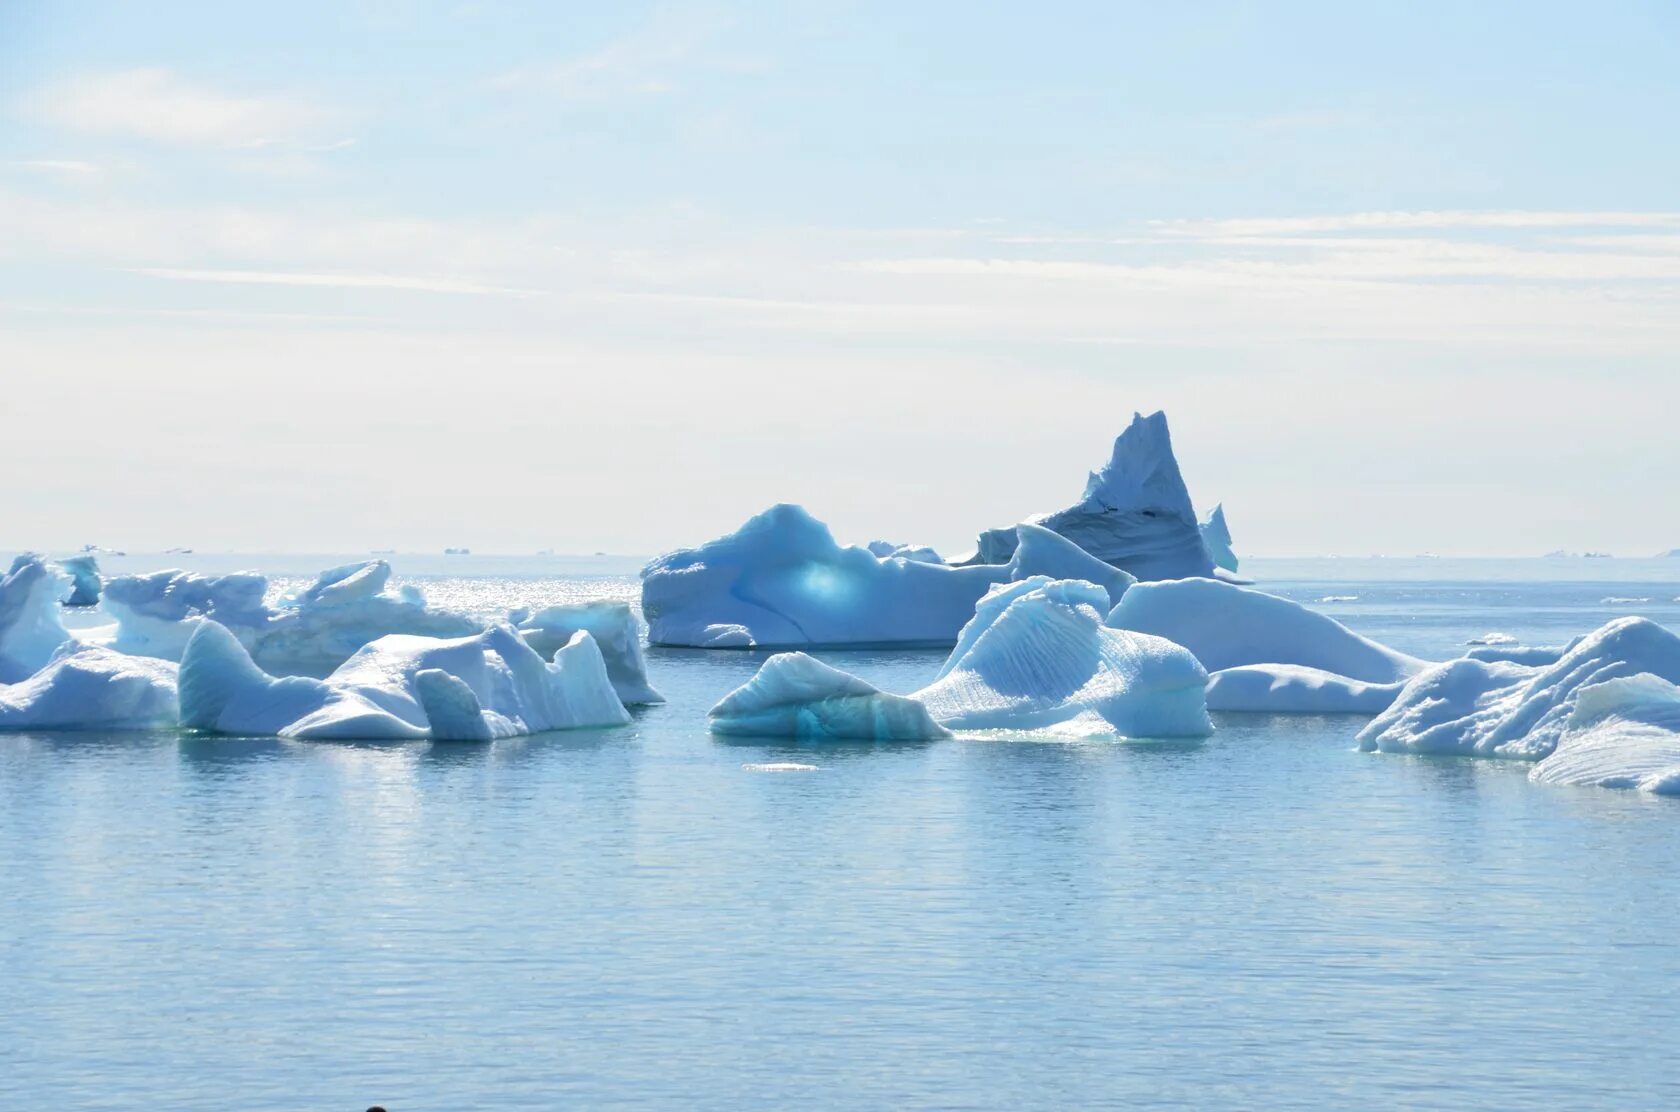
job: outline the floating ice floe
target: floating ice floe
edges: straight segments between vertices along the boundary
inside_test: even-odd
[[[1680,687],[1658,676],[1645,673],[1584,687],[1580,692],[1555,748],[1530,771],[1530,780],[1540,783],[1586,785],[1639,790],[1668,795],[1680,794]]]
[[[1016,731],[1068,737],[1199,737],[1211,732],[1204,696],[1207,674],[1188,651],[1161,638],[1112,629],[1102,625],[1109,593],[1094,583],[1036,577],[997,586],[982,600],[934,683],[906,697],[884,694],[865,681],[798,653],[774,656],[749,683],[722,700],[711,714],[717,732],[813,738],[898,738],[943,736],[947,729]]]
[[[1109,594],[1090,582],[1034,578],[997,587],[981,602],[935,682],[911,696],[925,704],[935,720],[952,729],[1034,731],[1070,736],[1201,737],[1211,732],[1205,697],[1207,673],[1187,649],[1162,638],[1103,625]]]
[[[62,601],[65,606],[77,608],[95,606],[101,601],[102,583],[95,556],[89,552],[58,559],[56,564],[72,579],[71,588]]]
[[[805,648],[819,646],[899,644],[950,645],[974,612],[975,604],[993,585],[1041,573],[1099,579],[1110,592],[1122,592],[1131,578],[1086,554],[1063,537],[1027,524],[1018,530],[1027,540],[1019,559],[993,565],[955,567],[892,556],[880,557],[861,547],[838,545],[827,527],[797,505],[780,504],[756,516],[733,533],[695,548],[676,551],[653,560],[642,572],[642,607],[652,644],[714,648]]]
[[[263,602],[269,586],[266,577],[249,571],[211,577],[177,570],[114,578],[105,585],[104,609],[117,621],[116,631],[105,643],[120,651],[178,661],[198,624],[207,618],[228,628],[247,648],[260,668],[278,675],[325,676],[367,643],[387,634],[458,638],[482,631],[485,623],[468,615],[430,607],[416,588],[387,591],[391,568],[385,560],[378,560],[327,569],[303,589],[288,596],[272,609]]]
[[[46,664],[28,678],[16,683],[0,683],[0,730],[50,729],[54,730],[139,729],[173,726],[177,719],[176,666],[170,662],[128,655],[95,646],[64,642]]]
[[[1080,501],[1065,509],[1029,520],[1067,538],[1095,558],[1123,569],[1141,581],[1213,575],[1215,567],[1175,458],[1165,414],[1135,415],[1129,427],[1116,439],[1109,462],[1090,476]],[[998,564],[1009,559],[1019,539],[1015,527],[988,530],[979,536],[975,563]]]
[[[1680,637],[1644,618],[1629,617],[1613,621],[1573,643],[1554,663],[1536,666],[1462,658],[1434,666],[1413,677],[1390,708],[1369,723],[1359,735],[1360,748],[1368,751],[1458,754],[1536,760],[1549,756],[1558,745],[1584,688],[1646,672],[1671,683],[1680,681]]]
[[[362,647],[324,679],[272,676],[261,670],[235,635],[215,621],[200,621],[188,643],[179,670],[180,724],[225,734],[266,735],[315,740],[387,739],[486,740],[567,728],[619,725],[629,718],[612,686],[601,653],[588,633],[579,632],[547,663],[510,627],[501,623],[476,635],[450,639],[390,634]]]
[[[922,740],[949,736],[918,699],[884,693],[862,679],[828,665],[803,652],[772,655],[748,683],[730,693],[709,711],[712,732],[727,735],[792,738],[802,740]]]
[[[1465,643],[1470,646],[1505,646],[1516,645],[1520,642],[1515,636],[1502,632],[1490,632],[1468,639]]]
[[[1580,639],[1578,638],[1567,646],[1473,645],[1463,654],[1465,658],[1489,662],[1513,663],[1531,666],[1553,664]]]
[[[664,699],[649,683],[640,625],[628,603],[601,600],[581,603],[554,605],[520,617],[514,624],[525,641],[543,657],[548,658],[565,645],[579,630],[590,633],[604,658],[608,674],[622,702],[627,705],[664,703]]]
[[[1211,709],[1312,713],[1375,712],[1387,706],[1407,679],[1426,667],[1426,663],[1361,636],[1327,616],[1292,601],[1260,591],[1215,580],[1201,578],[1139,584],[1130,589],[1108,616],[1107,625],[1166,638],[1187,648],[1212,675],[1207,699]]]
[[[8,571],[0,580],[0,683],[15,683],[31,678],[47,665],[59,648],[71,639],[60,614],[60,600],[70,592],[72,581],[68,575],[39,556],[26,553],[15,558]]]

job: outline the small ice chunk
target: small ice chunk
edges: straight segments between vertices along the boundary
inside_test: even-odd
[[[102,582],[95,556],[90,553],[83,553],[56,560],[57,565],[73,579],[71,589],[63,601],[64,606],[76,608],[95,606],[99,603],[102,589]]]
[[[1232,536],[1225,518],[1222,504],[1217,504],[1199,527],[1203,541],[1216,570],[1235,574],[1239,569],[1239,562],[1232,547]]]
[[[727,735],[794,738],[804,740],[922,740],[949,736],[918,700],[882,692],[865,681],[800,652],[773,655],[746,684],[727,695],[709,711],[712,732]]]
[[[16,557],[7,573],[0,580],[0,683],[15,683],[29,679],[47,665],[59,648],[72,639],[61,618],[60,601],[71,591],[72,579],[65,573],[36,554],[26,553]]]
[[[123,654],[108,649],[66,641],[42,668],[21,682],[0,685],[0,730],[107,730],[159,728],[173,725],[177,720],[176,665],[168,662]]]
[[[553,605],[513,621],[526,642],[542,656],[549,657],[581,630],[589,631],[601,651],[614,687],[625,705],[664,703],[663,697],[649,685],[642,630],[629,604],[615,601],[596,600],[582,603]]]
[[[1499,632],[1490,632],[1468,639],[1465,643],[1472,646],[1502,646],[1515,645],[1519,643],[1519,639],[1509,633]]]

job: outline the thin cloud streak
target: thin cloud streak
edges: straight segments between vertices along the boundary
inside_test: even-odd
[[[151,267],[131,269],[131,273],[167,280],[201,282],[364,289],[382,289],[520,298],[540,297],[541,291],[489,285],[458,279],[379,274],[315,273]]]

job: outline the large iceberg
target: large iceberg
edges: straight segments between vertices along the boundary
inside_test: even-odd
[[[50,729],[54,730],[141,729],[172,726],[177,720],[176,666],[170,662],[128,655],[99,647],[66,641],[41,669],[20,682],[0,685],[0,730]]]
[[[9,570],[0,580],[0,683],[15,683],[29,679],[46,666],[59,648],[72,638],[62,622],[59,603],[71,589],[70,577],[37,555],[26,553],[16,557]]]
[[[1655,675],[1643,673],[1582,688],[1554,750],[1531,769],[1530,780],[1541,783],[1585,785],[1642,790],[1658,794],[1680,794],[1680,687]]]
[[[450,639],[391,634],[362,647],[325,679],[271,676],[259,668],[241,642],[221,624],[206,619],[197,625],[182,658],[179,675],[180,724],[221,733],[266,735],[319,740],[383,739],[488,740],[556,729],[623,724],[629,718],[611,685],[602,656],[590,635],[580,631],[546,663],[511,627],[501,623],[477,635]]]
[[[1131,580],[1052,532],[1027,525],[1019,532],[1028,539],[1019,558],[993,565],[955,567],[896,556],[878,557],[863,547],[839,546],[826,526],[797,505],[780,504],[754,517],[735,532],[695,548],[676,551],[655,559],[642,571],[642,607],[652,644],[714,648],[806,648],[816,646],[899,644],[950,645],[973,614],[976,602],[994,585],[1036,574],[1097,578],[1112,595],[1122,592]]]
[[[383,559],[331,568],[272,608],[265,604],[268,579],[251,571],[211,577],[177,570],[114,578],[105,586],[104,608],[118,623],[109,647],[134,654],[178,661],[200,621],[211,620],[229,629],[249,650],[258,666],[273,674],[325,676],[364,645],[387,634],[461,638],[484,630],[484,622],[467,615],[429,607],[417,589],[387,590],[392,568]]]
[[[925,706],[915,698],[883,693],[865,681],[801,653],[783,653],[771,656],[749,682],[729,694],[709,711],[711,730],[717,734],[819,740],[916,740],[946,737],[950,733],[933,720]]]
[[[1190,649],[1210,672],[1252,664],[1289,664],[1313,668],[1372,683],[1389,683],[1416,675],[1427,663],[1360,636],[1331,618],[1292,601],[1251,588],[1210,579],[1198,578],[1140,584],[1128,592],[1106,618],[1110,626],[1165,637]]]
[[[525,641],[543,657],[550,657],[581,631],[589,632],[604,657],[608,674],[622,702],[627,705],[664,703],[664,698],[649,684],[640,626],[628,603],[602,600],[553,605],[532,613],[517,615],[516,627]]]
[[[1082,499],[1071,507],[1030,520],[1072,541],[1082,550],[1143,580],[1213,576],[1215,568],[1172,449],[1165,413],[1157,412],[1145,418],[1139,413],[1115,441],[1110,460],[1102,469],[1090,475]],[[995,565],[1009,559],[1018,541],[1016,528],[993,529],[980,534],[975,562]]]
[[[1369,723],[1359,735],[1360,748],[1368,751],[1460,754],[1532,760],[1544,759],[1556,749],[1584,689],[1608,681],[1648,673],[1671,683],[1680,682],[1680,637],[1645,618],[1627,617],[1609,623],[1577,641],[1554,663],[1536,666],[1462,658],[1431,667],[1412,679],[1389,709]]]
[[[912,695],[945,727],[967,730],[1045,731],[1074,736],[1201,737],[1211,732],[1205,700],[1207,673],[1188,650],[1162,638],[1110,628],[1102,624],[1109,597],[1104,589],[1090,582],[1035,578],[997,587],[980,603],[934,683]]]
[[[63,600],[64,606],[78,608],[95,606],[101,601],[102,583],[95,556],[89,552],[58,559],[57,564],[72,580],[70,591]]]

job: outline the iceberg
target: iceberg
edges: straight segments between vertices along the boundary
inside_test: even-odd
[[[827,527],[798,505],[779,504],[754,517],[735,532],[694,548],[675,551],[651,561],[642,571],[642,607],[652,644],[712,648],[796,648],[893,644],[950,645],[974,612],[976,602],[995,584],[1041,574],[1096,576],[1111,593],[1123,592],[1131,580],[1052,532],[1025,524],[1017,532],[1028,539],[1018,557],[999,564],[956,567],[893,556],[879,557],[863,547],[838,545]]]
[[[884,693],[865,681],[800,652],[773,655],[746,684],[727,695],[709,711],[711,730],[717,734],[814,740],[921,740],[947,737],[950,733],[932,719],[926,707],[918,699]]]
[[[387,590],[392,568],[382,559],[327,569],[306,587],[270,608],[264,601],[269,586],[266,577],[249,571],[211,577],[177,570],[114,578],[105,586],[104,608],[118,624],[108,646],[127,653],[179,661],[194,630],[204,620],[214,621],[231,631],[249,650],[258,666],[273,674],[325,676],[365,644],[388,634],[459,638],[483,631],[484,623],[467,615],[429,607],[417,589]]]
[[[1388,708],[1405,685],[1402,681],[1386,684],[1365,682],[1320,669],[1289,664],[1257,664],[1232,667],[1212,673],[1206,695],[1209,710],[1234,711],[1260,711],[1291,714],[1331,714],[1348,713],[1374,715]]]
[[[1220,570],[1234,574],[1238,572],[1239,561],[1232,547],[1232,538],[1221,504],[1216,504],[1206,520],[1200,524],[1199,529],[1205,546],[1216,570]]]
[[[14,683],[30,679],[43,669],[61,646],[71,639],[60,614],[60,600],[68,594],[72,586],[70,577],[35,554],[26,553],[16,557],[5,576],[0,578],[0,683]]]
[[[123,654],[102,647],[66,642],[33,676],[16,683],[0,684],[0,731],[39,729],[64,730],[91,730],[146,729],[172,726],[177,720],[176,667],[173,663]]]
[[[1539,783],[1602,786],[1671,795],[1680,794],[1680,687],[1655,675],[1643,673],[1585,687],[1580,692],[1554,750],[1530,771],[1530,780]]]
[[[1110,628],[1102,624],[1109,597],[1104,588],[1090,582],[1033,578],[998,586],[982,600],[934,682],[910,696],[924,704],[934,719],[949,729],[1051,732],[1063,736],[1200,737],[1212,732],[1204,696],[1208,675],[1189,651],[1162,638]]]
[[[1369,723],[1359,735],[1360,748],[1367,751],[1458,754],[1530,760],[1544,759],[1556,749],[1584,688],[1645,672],[1671,683],[1680,682],[1680,637],[1645,618],[1627,617],[1610,622],[1577,641],[1552,664],[1538,665],[1460,658],[1429,668],[1411,679],[1390,708]]]
[[[1215,567],[1173,452],[1165,414],[1157,412],[1147,417],[1137,414],[1115,442],[1110,460],[1102,469],[1090,475],[1082,499],[1071,507],[1030,520],[1064,537],[1097,559],[1123,569],[1141,581],[1213,576]],[[1018,540],[1016,528],[984,531],[979,537],[975,562],[996,565],[1010,559]]]
[[[179,670],[180,723],[185,726],[226,734],[267,735],[310,740],[488,740],[558,729],[624,724],[629,716],[612,688],[601,653],[588,633],[579,631],[547,664],[508,624],[498,624],[476,635],[452,639],[400,634],[384,636],[361,648],[323,680],[304,676],[275,677],[262,670],[232,631],[209,619],[199,622],[187,644]]]
[[[89,552],[58,559],[57,564],[73,580],[68,594],[62,601],[65,606],[78,608],[95,606],[100,602],[102,583],[95,556]]]
[[[930,547],[896,543],[882,540],[872,540],[867,546],[870,553],[878,557],[896,557],[912,561],[936,564],[944,563],[943,559],[936,550]]]
[[[1211,673],[1246,665],[1297,665],[1372,684],[1388,684],[1408,679],[1426,667],[1426,663],[1361,636],[1331,618],[1292,601],[1254,589],[1205,578],[1139,584],[1127,592],[1107,618],[1109,626],[1164,637],[1188,648]]]
[[[663,703],[664,699],[649,683],[640,627],[628,603],[599,600],[581,603],[553,605],[528,615],[521,615],[514,624],[525,641],[543,657],[548,658],[568,643],[578,631],[588,631],[604,657],[608,675],[621,701],[626,705]]]

